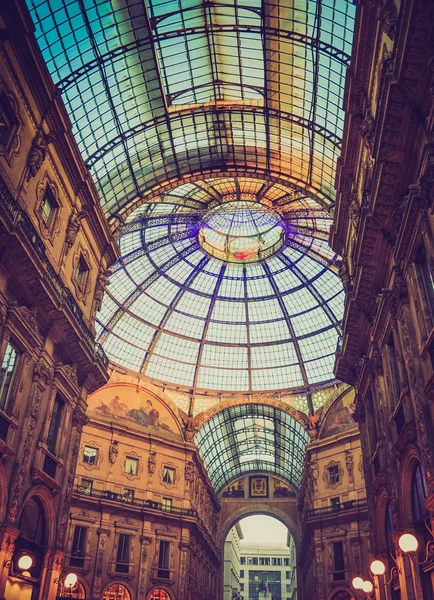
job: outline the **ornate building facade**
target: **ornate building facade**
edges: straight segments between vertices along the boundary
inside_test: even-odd
[[[219,600],[236,592],[237,577],[225,589],[223,551],[228,534],[243,516],[268,513],[286,525],[291,536],[291,595],[301,600],[432,600],[434,583],[434,217],[434,58],[433,3],[426,0],[320,0],[305,2],[264,0],[260,5],[193,2],[189,7],[150,0],[108,3],[86,0],[10,0],[0,4],[0,600]]]
[[[432,405],[431,398],[433,371],[432,355],[433,225],[432,215],[434,170],[433,137],[433,8],[430,2],[396,3],[365,2],[360,6],[351,70],[347,79],[346,106],[347,118],[342,156],[337,175],[338,196],[330,243],[343,258],[347,294],[342,346],[337,355],[336,375],[356,388],[355,415],[360,429],[371,535],[370,546],[371,559],[381,559],[387,571],[375,577],[376,598],[432,599],[433,595],[432,569],[433,467]],[[399,539],[404,532],[416,536],[418,549],[409,552]],[[364,566],[366,578],[369,566],[368,560]]]

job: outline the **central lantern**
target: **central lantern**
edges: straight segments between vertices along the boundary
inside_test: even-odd
[[[226,262],[245,263],[260,261],[276,253],[283,246],[285,239],[285,231],[278,215],[273,211],[265,206],[253,201],[231,201],[209,211],[203,221],[198,236],[200,244],[205,251],[212,256]]]

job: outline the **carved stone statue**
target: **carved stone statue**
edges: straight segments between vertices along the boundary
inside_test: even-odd
[[[109,278],[112,272],[108,271],[105,271],[100,267],[99,271],[95,289],[93,303],[92,311],[94,318],[96,315],[96,313],[100,311],[102,304],[106,287],[110,284]]]
[[[352,454],[348,451],[346,453],[345,460],[350,482],[354,481],[353,480],[353,477],[354,463]]]
[[[76,239],[77,235],[81,228],[81,220],[87,216],[85,212],[83,211],[78,212],[76,208],[73,208],[69,218],[65,236],[65,257],[69,250],[73,245]]]
[[[109,460],[111,464],[115,463],[117,459],[119,451],[118,448],[118,441],[113,441],[110,446],[109,451]]]
[[[32,145],[27,158],[27,169],[26,182],[29,182],[31,178],[36,176],[44,161],[46,156],[48,145],[54,141],[54,135],[48,134],[38,133],[33,140]]]
[[[360,126],[360,133],[364,141],[366,147],[372,152],[374,144],[375,122],[369,109],[367,109],[363,120]]]
[[[151,475],[155,472],[156,468],[156,452],[151,450],[149,454],[148,463],[148,473]]]

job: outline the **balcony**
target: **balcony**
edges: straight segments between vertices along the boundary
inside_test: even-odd
[[[101,362],[105,370],[107,368],[109,360],[102,347],[94,342],[94,334],[88,326],[82,311],[68,287],[65,286],[60,276],[56,273],[47,256],[45,246],[31,220],[27,214],[21,209],[10,193],[8,188],[2,177],[0,178],[0,214],[3,212],[9,222],[8,229],[10,233],[15,233],[17,237],[22,239],[27,248],[27,252],[37,259],[38,269],[42,269],[44,273],[44,284],[58,307],[63,306],[73,324],[79,328],[82,339],[91,350],[95,360]]]
[[[351,500],[343,502],[330,506],[324,507],[308,510],[306,515],[308,519],[320,517],[326,515],[330,515],[340,513],[344,513],[351,510],[363,510],[367,509],[367,503],[366,499],[359,499],[355,500]]]
[[[73,493],[84,498],[97,500],[100,503],[105,501],[114,502],[128,508],[147,509],[154,510],[169,515],[179,515],[191,517],[197,520],[202,527],[207,531],[207,528],[199,516],[196,510],[192,508],[181,508],[170,506],[150,500],[135,498],[124,494],[120,494],[107,490],[99,490],[75,484]]]

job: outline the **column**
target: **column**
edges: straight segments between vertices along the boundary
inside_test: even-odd
[[[9,574],[9,570],[15,546],[15,541],[19,534],[19,530],[13,527],[5,526],[0,527],[0,563],[1,567],[0,574],[0,600],[5,600],[4,596],[6,584]]]
[[[141,551],[139,565],[138,597],[139,598],[145,598],[147,588],[147,584],[148,558],[149,547],[152,542],[153,538],[151,536],[143,535],[140,537],[141,547]]]

